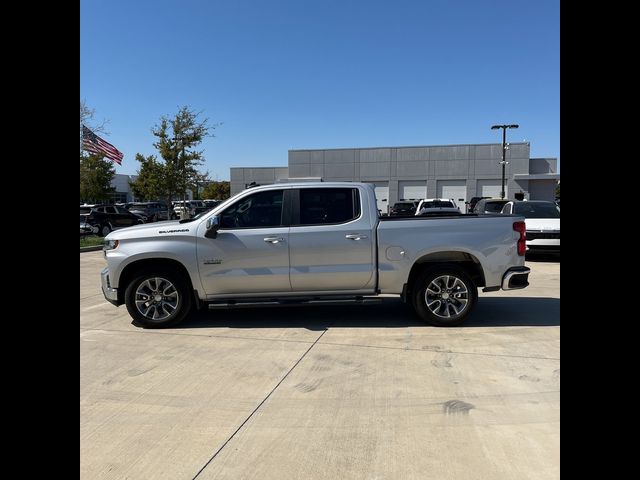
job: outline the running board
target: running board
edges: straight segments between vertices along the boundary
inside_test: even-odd
[[[277,300],[273,299],[257,300],[245,301],[231,300],[224,302],[209,303],[207,308],[212,309],[246,308],[259,307],[278,307],[291,306],[314,305],[323,305],[336,306],[348,304],[378,304],[383,302],[384,298],[374,297],[355,297],[357,298],[337,299],[320,299],[316,298],[312,299],[281,299]]]

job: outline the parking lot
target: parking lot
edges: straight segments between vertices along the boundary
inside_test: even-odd
[[[528,258],[530,287],[520,291],[482,293],[475,311],[462,327],[444,329],[424,325],[397,299],[382,304],[222,310],[201,312],[173,329],[147,330],[133,325],[125,307],[114,308],[101,294],[99,272],[106,265],[101,252],[80,253],[80,413],[81,479],[467,479],[559,479],[560,287],[559,258]]]

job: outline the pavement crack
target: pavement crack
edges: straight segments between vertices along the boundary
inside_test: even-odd
[[[328,330],[329,329],[325,329],[289,370],[259,404],[255,408],[240,425],[212,456],[196,474],[192,480],[195,480],[216,457],[235,436],[270,397],[296,367],[317,343]]]

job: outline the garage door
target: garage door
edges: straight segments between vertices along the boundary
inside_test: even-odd
[[[375,185],[375,193],[377,201],[377,208],[384,214],[388,214],[389,196],[389,189],[388,182],[367,182]]]
[[[399,201],[414,200],[418,201],[422,199],[427,198],[427,193],[426,181],[398,181],[398,197]]]
[[[501,180],[477,180],[477,188],[478,196],[497,198],[501,198]],[[507,191],[507,186],[505,182],[505,198],[508,198]]]
[[[466,190],[466,180],[443,180],[441,181],[437,181],[437,198],[443,198],[454,199],[457,205],[463,213],[465,212]]]

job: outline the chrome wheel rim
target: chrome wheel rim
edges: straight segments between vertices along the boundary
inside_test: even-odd
[[[178,291],[174,285],[167,279],[160,277],[152,277],[142,282],[135,291],[135,304],[138,312],[146,318],[153,321],[160,321],[165,320],[176,312],[179,304],[180,298]]]
[[[469,303],[469,292],[465,283],[457,277],[452,275],[442,275],[432,280],[429,284],[425,292],[425,302],[429,310],[438,317],[443,318],[450,318],[454,316],[458,316],[465,311]]]

